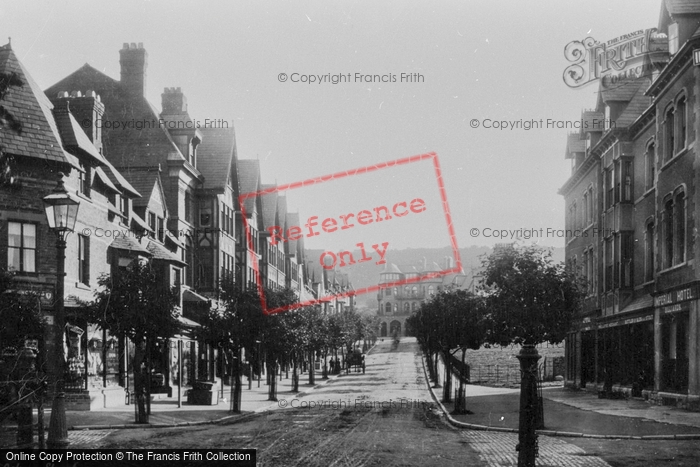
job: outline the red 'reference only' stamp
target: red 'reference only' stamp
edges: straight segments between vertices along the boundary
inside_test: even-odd
[[[262,217],[262,213],[252,217],[246,210],[246,199],[255,199],[272,194],[285,195],[289,192],[323,189],[310,195],[319,205],[299,206],[309,214],[297,214],[294,223],[276,216],[274,225],[265,225],[261,235],[273,246],[283,246],[287,243],[312,242],[321,247],[307,255],[307,274],[315,280],[321,280],[316,273],[320,276],[363,266],[371,266],[377,269],[371,273],[378,278],[378,272],[388,270],[387,253],[391,248],[423,246],[417,233],[421,230],[431,236],[442,232],[444,243],[449,243],[455,266],[448,269],[436,270],[381,284],[382,287],[396,287],[461,272],[462,266],[437,154],[427,153],[386,162],[241,194],[238,199],[245,225],[248,248],[254,250],[255,241],[253,231],[258,232],[259,225],[251,227],[249,219]],[[318,305],[347,297],[378,292],[381,287],[377,284],[342,290],[316,297],[302,294],[298,303],[290,306],[271,308],[267,303],[259,260],[255,254],[251,260],[264,314],[272,314],[303,307]],[[330,194],[341,192],[342,202],[333,203]],[[434,179],[427,175],[426,164],[432,164]],[[437,218],[444,218],[444,227],[436,226]],[[411,168],[413,179],[401,180],[404,175],[411,176]],[[419,244],[411,245],[409,239],[414,238]]]

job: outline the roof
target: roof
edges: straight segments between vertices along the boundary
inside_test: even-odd
[[[260,165],[258,160],[251,160],[243,159],[238,161],[237,166],[239,186],[239,196],[258,191],[260,180]],[[254,197],[250,197],[245,200],[244,203],[245,210],[249,213],[253,212],[254,208]]]
[[[234,128],[225,129],[205,128],[199,128],[202,135],[202,141],[197,149],[197,167],[204,178],[203,188],[208,189],[223,190],[229,182],[232,167],[232,163],[235,158],[236,146]]]
[[[106,169],[105,171],[107,175],[114,184],[124,191],[129,193],[135,198],[141,197],[141,195],[126,179],[121,172],[116,169],[107,159],[106,161]]]
[[[615,123],[615,128],[623,128],[627,127],[631,124],[651,105],[652,99],[644,94],[651,81],[648,79],[640,79],[636,92],[629,103],[617,119]]]
[[[107,161],[105,159],[95,147],[83,129],[78,123],[73,115],[70,113],[68,101],[64,101],[55,107],[53,113],[56,124],[63,143],[64,147],[74,152],[90,157],[99,164],[105,165]]]
[[[567,141],[565,159],[573,158],[573,153],[580,152],[585,152],[586,141],[581,139],[580,133],[572,133],[567,136]]]
[[[286,226],[299,226],[300,224],[299,217],[299,213],[286,213]],[[293,240],[289,239],[288,242],[289,254],[297,254],[298,240]],[[285,199],[286,201],[286,196]]]
[[[177,255],[170,251],[162,245],[152,240],[147,244],[147,249],[151,254],[153,259],[163,260],[181,265],[186,265],[186,263],[180,259]]]
[[[140,244],[137,240],[132,237],[128,236],[120,236],[115,238],[109,246],[111,248],[122,250],[135,252],[148,255],[150,256],[150,252]]]
[[[601,81],[600,91],[603,102],[607,103],[613,101],[617,101],[630,102],[637,92],[640,86],[644,84],[649,84],[647,80],[636,78],[624,78],[617,81],[616,84],[605,87],[603,85],[603,81]]]
[[[167,159],[186,160],[173,141],[167,129],[161,125],[159,112],[143,96],[135,97],[128,94],[121,83],[87,64],[45,90],[46,95],[55,96],[60,92],[71,92],[77,90],[93,90],[100,96],[105,108],[103,122],[131,124],[132,126],[125,128],[121,125],[112,124],[103,126],[102,138],[105,156],[119,169],[126,169],[135,167],[154,166],[167,161]],[[138,127],[133,126],[138,123]]]
[[[22,125],[21,135],[11,130],[0,132],[0,143],[6,152],[15,155],[61,163],[67,163],[79,168],[78,160],[73,156],[67,153],[62,146],[60,135],[52,113],[53,105],[44,94],[18,59],[9,44],[0,48],[0,73],[16,73],[18,77],[24,84],[18,87],[11,86],[8,91],[2,103],[6,110],[16,118]]]
[[[124,171],[124,175],[135,189],[143,195],[139,198],[134,200],[133,203],[135,207],[147,206],[149,202],[156,184],[160,184],[159,170],[150,170],[146,168],[142,168],[140,169],[136,169]],[[162,200],[164,208],[165,206],[165,200]],[[161,188],[161,197],[162,195],[162,186]]]
[[[662,10],[665,3],[666,8],[671,15],[700,14],[700,1],[696,0],[665,0],[662,5]]]
[[[263,223],[265,228],[277,225],[277,215],[278,191],[274,191],[261,196],[262,212]],[[276,188],[276,185],[265,184],[260,186],[260,190],[264,190]]]
[[[102,168],[103,167],[97,167],[95,171],[95,173],[96,177],[100,179],[104,185],[115,192],[120,193],[120,191],[111,181]]]

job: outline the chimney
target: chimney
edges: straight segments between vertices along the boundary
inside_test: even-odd
[[[120,50],[121,82],[129,96],[136,97],[138,96],[143,97],[146,93],[147,52],[143,47],[143,43],[139,43],[138,46],[134,43],[124,43],[122,49]]]
[[[100,96],[93,90],[88,90],[85,94],[81,93],[81,91],[59,92],[56,98],[50,99],[57,109],[70,109],[70,112],[84,131],[97,150],[102,153],[103,149],[102,138],[102,120],[105,111],[105,107],[101,100]]]
[[[164,92],[162,94],[162,115],[170,115],[187,114],[187,102],[186,98],[182,92],[180,87],[174,88],[164,88]]]

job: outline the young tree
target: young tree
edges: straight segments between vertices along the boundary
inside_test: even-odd
[[[488,342],[499,345],[523,344],[519,357],[522,372],[520,414],[519,457],[518,463],[520,467],[534,465],[536,453],[536,425],[539,402],[537,396],[537,361],[540,357],[535,346],[544,342],[555,344],[561,343],[572,326],[573,320],[580,308],[584,290],[582,281],[576,277],[575,271],[566,270],[562,264],[553,264],[550,251],[533,245],[529,246],[511,246],[494,251],[484,262],[483,291],[487,298]]]
[[[119,268],[111,275],[103,275],[98,280],[99,289],[95,293],[95,300],[87,305],[88,319],[113,335],[130,340],[134,346],[134,352],[132,368],[135,391],[137,395],[138,405],[137,423],[147,423],[148,418],[144,400],[140,396],[145,394],[147,387],[146,356],[149,348],[156,343],[167,344],[167,340],[179,332],[181,328],[176,313],[178,299],[176,290],[170,287],[168,281],[158,275],[149,263],[134,261],[126,268]]]

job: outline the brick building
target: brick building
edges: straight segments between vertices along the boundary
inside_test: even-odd
[[[700,246],[696,240],[698,228],[698,155],[697,137],[700,125],[697,115],[700,105],[696,83],[700,77],[700,69],[693,65],[693,50],[700,48],[700,2],[664,1],[657,30],[651,37],[650,52],[644,60],[648,75],[619,80],[614,87],[602,80],[596,108],[582,113],[582,121],[590,123],[567,140],[566,157],[572,160],[572,175],[560,190],[565,199],[567,228],[566,261],[587,279],[588,292],[583,310],[575,330],[567,339],[567,384],[594,390],[619,391],[660,402],[700,408],[700,329],[698,303],[700,296],[700,273],[694,262]],[[593,126],[593,120],[607,124]]]

